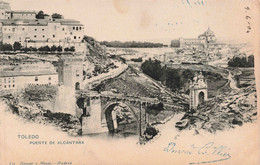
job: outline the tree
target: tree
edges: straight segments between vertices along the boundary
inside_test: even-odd
[[[42,51],[50,51],[50,50],[49,46],[43,46],[45,47],[41,47],[37,50]]]
[[[171,88],[172,91],[175,91],[180,88],[181,84],[180,83],[180,77],[177,70],[173,69],[167,69],[166,83],[167,87]]]
[[[20,42],[14,42],[13,47],[14,51],[21,50],[22,47]]]
[[[58,46],[57,49],[58,52],[62,52],[62,47],[60,46]]]
[[[31,49],[27,47],[25,47],[20,49],[22,50],[20,51],[27,52],[31,51]]]
[[[113,47],[128,48],[128,47],[135,48],[142,48],[151,47],[149,48],[156,47],[161,47],[165,46],[161,43],[157,43],[145,42],[127,41],[128,42],[113,41],[107,42],[109,41],[103,41],[99,43],[102,45],[104,45],[108,47]]]
[[[67,47],[63,50],[67,52],[71,50]]]
[[[162,74],[163,76],[163,70],[164,70],[161,66],[161,62],[158,60],[154,60],[153,62],[150,58],[149,60],[146,60],[141,66],[141,70],[142,68],[143,72],[156,80],[160,80],[161,76]]]
[[[73,45],[71,48],[70,46],[70,51],[75,52],[75,47]]]
[[[248,57],[248,61],[246,58],[247,57],[233,57],[233,58],[229,60],[228,65],[230,67],[254,67],[254,56],[252,55]]]
[[[6,44],[5,42],[5,44],[1,42],[0,43],[0,50],[3,51],[12,51],[13,49],[12,45],[10,44]]]
[[[39,11],[37,15],[36,13],[36,18],[39,19],[44,19],[45,14],[44,13],[43,11]]]
[[[62,19],[64,17],[62,15],[57,13],[53,13],[52,16],[53,19]]]
[[[57,48],[54,44],[50,49],[50,51],[54,52],[58,49]]]
[[[68,47],[63,50],[67,52],[69,52],[67,51],[74,52],[75,51],[75,47],[73,46],[69,48]]]
[[[248,55],[248,66],[250,67],[254,67],[254,55],[250,55],[249,57]]]
[[[37,48],[33,47],[29,47],[30,51],[37,51]]]

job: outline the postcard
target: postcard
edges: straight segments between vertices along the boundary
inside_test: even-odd
[[[255,0],[84,0],[0,0],[0,165],[153,165],[253,165],[260,164],[260,127],[259,123],[260,45],[260,2]]]

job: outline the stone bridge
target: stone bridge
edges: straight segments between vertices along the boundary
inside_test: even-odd
[[[159,100],[155,98],[150,98],[130,96],[125,96],[121,94],[118,94],[110,92],[105,92],[99,93],[93,91],[89,92],[82,92],[77,94],[77,107],[76,113],[81,116],[80,118],[82,125],[82,134],[92,134],[106,132],[116,132],[117,123],[116,116],[113,110],[115,106],[121,106],[129,110],[133,117],[136,122],[137,131],[139,131],[135,133],[138,134],[140,138],[143,137],[146,127],[149,122],[147,111],[147,107],[152,105],[159,104]]]
[[[83,91],[77,91],[77,104],[76,113],[80,120],[82,124],[82,134],[92,134],[108,132],[113,133],[117,131],[117,120],[116,113],[114,109],[117,106],[123,107],[123,108],[128,110],[128,111],[134,119],[135,123],[136,123],[135,128],[137,128],[135,134],[139,135],[139,140],[144,137],[144,132],[149,123],[149,117],[147,111],[148,108],[155,105],[157,105],[161,102],[156,98],[152,98],[131,96],[127,96],[120,94],[115,93],[108,91],[98,93],[94,91],[85,92]],[[185,106],[177,105],[165,105],[165,107],[173,108],[174,109],[183,110]]]

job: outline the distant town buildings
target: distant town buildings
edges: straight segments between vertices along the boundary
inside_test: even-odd
[[[43,18],[37,20],[36,16],[38,12],[34,11],[13,11],[9,5],[9,4],[3,1],[0,1],[0,42],[1,42],[13,45],[15,41],[16,42],[20,42],[23,47],[33,47],[38,48],[44,46],[62,46],[63,48],[68,47],[74,46],[76,50],[82,52],[86,50],[86,45],[82,41],[84,34],[84,25],[78,21],[73,19],[64,19],[63,17],[59,18],[53,18],[45,13]]]
[[[209,28],[204,32],[204,33],[198,36],[198,38],[180,38],[177,40],[172,40],[171,43],[171,47],[184,47],[189,46],[198,47],[200,46],[205,47],[211,44],[217,43],[216,42],[216,37],[213,31]]]

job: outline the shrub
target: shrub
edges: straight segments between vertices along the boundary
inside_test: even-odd
[[[5,44],[1,42],[0,43],[0,50],[3,51],[12,51],[13,49],[12,45],[10,44],[6,44],[5,42]]]
[[[21,50],[22,47],[20,42],[14,42],[13,47],[14,51]]]
[[[54,44],[50,49],[50,51],[54,52],[58,49],[57,48]]]
[[[37,50],[42,51],[50,51],[50,50],[49,46],[44,46],[42,47],[41,47]]]
[[[57,49],[58,52],[62,52],[62,47],[60,46],[58,46]]]

